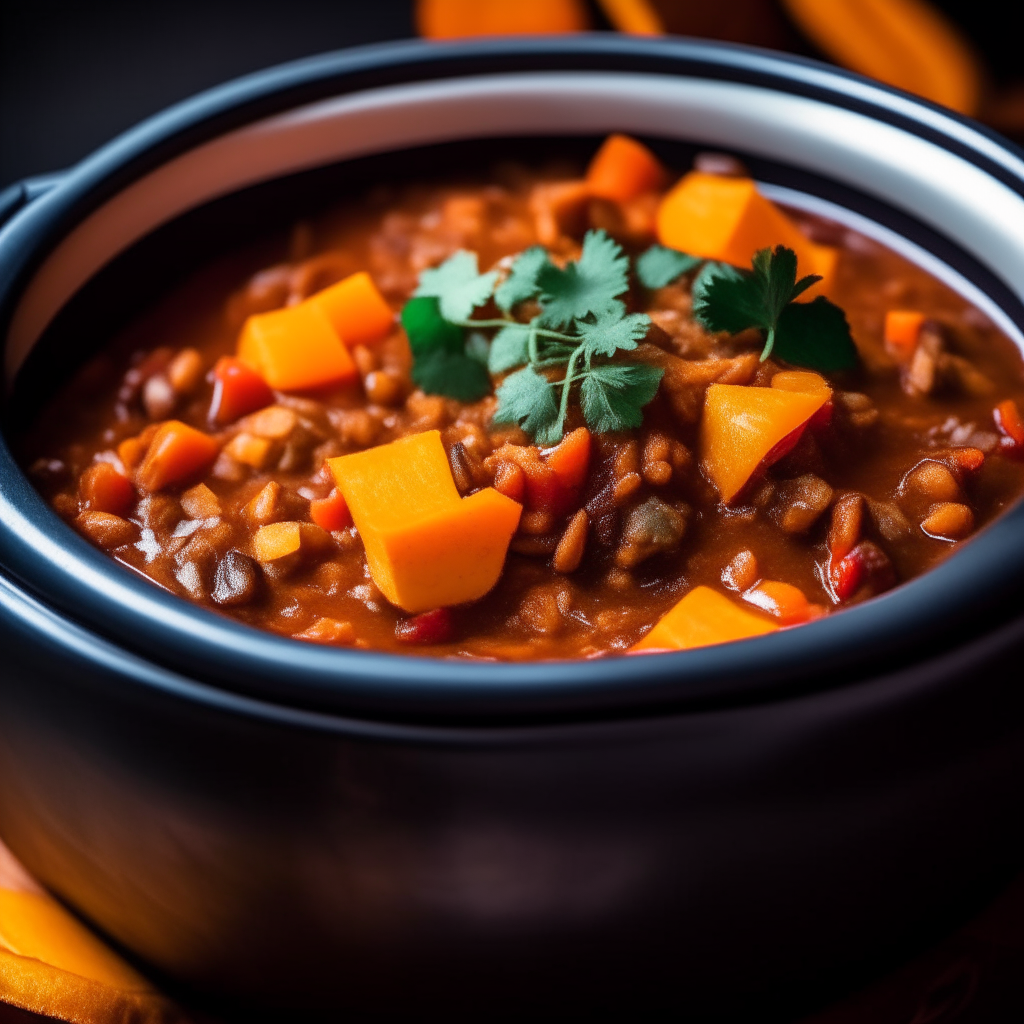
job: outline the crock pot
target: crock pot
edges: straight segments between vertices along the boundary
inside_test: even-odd
[[[793,1012],[856,980],[962,915],[1020,864],[1024,705],[1019,666],[1023,648],[1024,507],[1016,506],[931,573],[840,615],[752,641],[668,655],[566,663],[484,664],[315,647],[261,633],[177,599],[91,548],[48,509],[10,456],[9,438],[61,375],[79,365],[136,308],[217,251],[377,178],[433,173],[493,154],[560,152],[618,130],[642,137],[679,168],[697,147],[740,154],[771,197],[833,218],[897,248],[958,289],[1024,347],[1024,158],[1002,138],[950,113],[856,76],[801,59],[720,44],[597,36],[444,45],[408,43],[341,52],[270,70],[211,91],[147,121],[59,177],[17,186],[0,197],[0,320],[5,438],[0,454],[0,835],[37,878],[154,976],[192,999],[254,1017],[301,1006],[362,1017],[588,1017],[603,1012],[687,1012],[692,1019]]]

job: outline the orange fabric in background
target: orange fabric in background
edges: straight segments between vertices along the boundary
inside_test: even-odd
[[[419,35],[434,39],[449,39],[491,35],[546,34],[582,31],[590,28],[590,20],[584,0],[418,0],[416,7],[416,22]]]

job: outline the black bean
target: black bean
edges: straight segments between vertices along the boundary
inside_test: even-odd
[[[221,560],[217,567],[212,595],[213,602],[226,606],[234,606],[248,603],[254,599],[259,589],[261,577],[259,566],[252,558],[236,550],[230,550]]]

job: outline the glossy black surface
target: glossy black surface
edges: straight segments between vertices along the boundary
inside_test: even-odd
[[[1018,668],[1024,648],[1018,582],[1024,569],[1024,509],[1014,509],[938,570],[882,598],[808,627],[737,645],[671,656],[523,666],[472,665],[314,648],[260,634],[174,599],[115,565],[55,519],[0,446],[0,834],[33,873],[163,977],[233,1004],[308,1003],[409,1020],[409,1013],[519,1019],[540,1004],[564,1017],[658,1009],[728,1015],[755,1004],[762,1020],[852,979],[966,908],[1020,863],[1024,703]],[[1018,189],[1017,154],[997,149],[970,125],[844,74],[751,51],[686,43],[602,39],[450,48],[407,46],[331,56],[232,85],[171,112],[117,141],[23,211],[0,238],[0,311],[6,319],[30,270],[75,222],[123,185],[188,145],[293,103],[374,83],[515,67],[640,67],[748,80],[824,97],[943,140]]]

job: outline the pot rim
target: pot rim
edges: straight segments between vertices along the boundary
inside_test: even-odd
[[[942,565],[882,596],[809,625],[749,641],[664,655],[583,661],[494,664],[316,647],[256,630],[166,593],[94,549],[63,524],[34,491],[0,440],[0,570],[63,616],[157,663],[222,689],[276,703],[377,720],[497,723],[623,716],[758,703],[854,682],[927,657],[991,629],[1012,615],[1014,586],[1024,567],[1024,506],[1016,504]],[[859,76],[808,60],[740,46],[679,39],[645,39],[597,35],[578,37],[479,41],[447,45],[412,41],[342,51],[272,68],[201,94],[145,121],[77,165],[60,184],[17,216],[0,235],[0,328],[5,332],[20,292],[44,258],[68,231],[117,192],[173,157],[235,128],[316,100],[383,86],[512,71],[639,71],[752,84],[858,112],[939,145],[1024,196],[1024,154],[994,133],[960,116]],[[31,546],[32,539],[45,537],[50,545]]]

